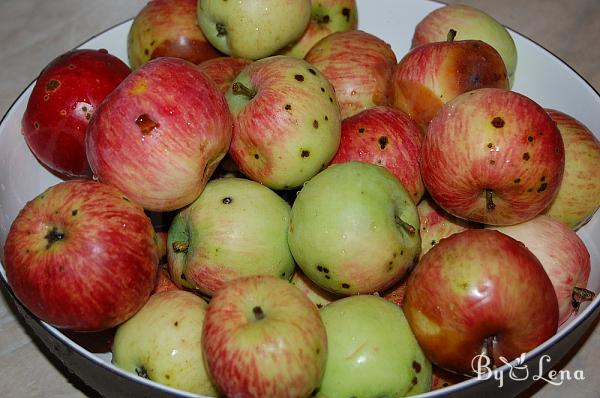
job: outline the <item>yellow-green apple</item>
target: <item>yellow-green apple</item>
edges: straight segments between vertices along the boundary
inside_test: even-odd
[[[223,95],[225,95],[236,77],[244,68],[252,62],[247,59],[236,57],[218,57],[203,62],[198,65],[199,69],[206,73],[216,84]]]
[[[167,248],[170,274],[177,285],[197,290],[206,295],[211,295],[230,281],[243,276],[258,275],[269,275],[289,280],[293,274],[295,265],[287,243],[287,233],[290,216],[290,206],[274,192],[259,183],[250,180],[232,177],[213,180],[208,183],[199,198],[180,212],[173,221],[169,233]]]
[[[316,43],[306,55],[305,60],[315,66],[332,83],[341,108],[342,117],[346,118],[373,106],[390,104],[390,91],[389,87],[393,71],[397,61],[396,57],[390,45],[378,37],[360,30],[353,30],[333,33]]]
[[[112,362],[118,367],[128,372],[177,389],[207,396],[216,396],[217,392],[208,375],[204,363],[201,340],[207,307],[207,303],[195,294],[180,290],[155,293],[134,316],[117,328],[112,347]]]
[[[477,228],[477,224],[469,222],[463,219],[453,216],[445,211],[434,202],[431,198],[427,196],[417,205],[417,210],[419,215],[420,223],[421,249],[420,258],[442,239],[447,237],[455,233],[471,228]]]
[[[27,203],[13,222],[9,231],[4,250],[4,266],[8,283],[19,300],[38,318],[58,328],[79,331],[97,331],[107,329],[124,322],[143,306],[154,288],[158,270],[158,254],[152,224],[141,207],[135,204],[114,187],[90,180],[72,180],[52,186]]]
[[[304,185],[293,205],[288,238],[290,249],[298,265],[307,276],[325,290],[344,295],[379,292],[394,284],[410,269],[418,258],[420,248],[419,221],[416,207],[409,194],[395,177],[384,167],[357,161],[332,165],[315,176]]]
[[[306,276],[300,269],[296,269],[290,281],[290,282],[307,295],[307,296],[319,309],[336,300],[340,297],[322,289]]]
[[[340,112],[333,88],[327,80],[315,67],[300,59],[283,56],[274,56],[251,63],[237,77],[226,95],[230,110],[234,118],[233,135],[229,154],[245,175],[273,189],[290,189],[300,186],[323,168],[333,157],[339,145],[341,130]]]
[[[412,48],[428,43],[443,41],[451,29],[455,31],[457,40],[481,40],[495,48],[501,56],[507,69],[509,80],[513,83],[517,60],[517,51],[513,40],[507,29],[491,16],[479,9],[466,5],[452,4],[437,9],[433,11],[417,24],[412,40]]]
[[[419,163],[421,139],[419,127],[407,114],[391,107],[377,106],[365,110],[343,120],[342,125],[340,145],[336,154],[330,164],[346,162],[352,160],[366,162],[385,167],[394,175],[408,192],[416,205],[424,194],[424,186],[420,174]]]
[[[585,224],[593,215],[600,206],[600,172],[598,168],[600,164],[600,143],[594,135],[585,125],[568,114],[555,110],[547,109],[550,116],[556,123],[563,140],[565,151],[565,171],[557,195],[544,213],[576,229]]]
[[[319,41],[323,38],[335,32],[341,32],[356,29],[358,24],[358,12],[356,4],[356,0],[312,0],[312,5],[311,18],[305,31],[298,41],[291,44],[282,50],[281,54],[300,58],[304,58],[310,49]]]
[[[512,91],[492,88],[482,88],[462,94],[445,105],[431,121],[421,148],[421,176],[430,195],[443,209],[458,217],[477,222],[494,225],[509,225],[532,219],[546,208],[555,196],[560,185],[564,169],[564,149],[562,139],[556,124],[540,106],[530,98]]]
[[[440,367],[460,373],[467,374],[475,372],[472,362],[479,355],[485,355],[494,366],[503,365],[500,356],[510,361],[531,350],[555,334],[558,326],[558,303],[552,284],[541,263],[523,244],[500,232],[484,229],[470,229],[452,235],[442,240],[423,257],[409,276],[402,309],[421,347],[432,362]]]
[[[242,1],[198,0],[197,7],[199,25],[204,34],[213,45],[222,52],[229,55],[255,60],[267,57],[301,37],[309,22],[311,14],[311,0],[262,0]]]
[[[212,58],[218,57],[222,54],[215,49],[205,37],[197,23],[197,0],[150,0],[135,17],[130,28],[127,39],[127,50],[129,63],[134,70],[149,60],[160,57],[172,57],[181,58],[196,64]]]
[[[308,299],[304,293],[287,281],[268,276],[253,276],[234,280],[218,291],[211,300],[206,313],[202,336],[203,352],[208,371],[222,395],[229,397],[259,398],[270,397],[287,398],[308,397],[320,383],[324,370],[327,357],[327,340],[326,331],[316,306]]]
[[[162,212],[174,210],[190,204],[197,198],[220,161],[227,152],[231,138],[232,119],[224,97],[213,82],[193,64],[182,59],[167,57],[161,57],[148,62],[130,74],[102,103],[94,114],[86,132],[86,151],[92,171],[100,181],[116,186],[130,198],[148,210]]]
[[[572,314],[576,313],[582,301],[594,299],[595,294],[586,289],[590,272],[590,254],[581,238],[567,225],[546,215],[541,215],[526,222],[511,226],[497,227],[491,228],[510,236],[521,242],[538,258],[551,280],[558,299],[559,311],[559,324],[566,322]]]
[[[462,93],[480,88],[488,87],[508,89],[509,84],[505,65],[498,52],[491,46],[481,41],[475,40],[465,40],[455,41],[449,36],[449,40],[427,44],[414,48],[401,59],[395,69],[392,78],[392,105],[408,114],[424,129],[443,105]]]
[[[431,385],[431,364],[419,346],[401,309],[397,306],[379,297],[367,295],[359,295],[340,299],[319,310],[326,329],[329,349],[323,380],[315,396],[321,398],[353,397],[370,398],[390,397],[396,398],[428,392]]]
[[[26,109],[22,118],[22,131],[26,142],[31,151],[43,165],[64,177],[76,177],[89,178],[92,174],[87,160],[85,146],[85,132],[92,114],[107,95],[116,88],[130,72],[129,67],[118,58],[110,54],[105,50],[80,49],[70,51],[58,57],[49,63],[39,75],[28,100]]]

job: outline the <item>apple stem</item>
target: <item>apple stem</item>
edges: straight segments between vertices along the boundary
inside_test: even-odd
[[[450,42],[454,41],[455,38],[457,34],[457,31],[453,29],[450,29],[448,32],[447,37],[447,41]]]
[[[415,227],[411,225],[403,220],[398,216],[395,216],[395,221],[398,226],[401,227],[407,232],[412,235],[413,235],[417,232]]]
[[[261,320],[265,318],[265,316],[264,312],[260,306],[255,306],[252,310],[256,320]]]
[[[232,90],[233,94],[238,95],[244,95],[250,98],[251,100],[256,94],[256,92],[250,89],[240,82],[234,82],[232,85]]]
[[[480,351],[481,356],[484,356],[488,358],[488,363],[491,364],[492,369],[496,367],[495,364],[493,350],[493,348],[495,337],[493,336],[489,336],[485,338],[481,348],[481,353]]]
[[[487,210],[492,211],[494,210],[496,206],[494,202],[493,201],[493,191],[488,189],[485,190],[486,198],[486,206]]]
[[[188,242],[180,241],[176,241],[172,243],[172,247],[175,253],[187,252],[189,246]]]
[[[576,312],[578,311],[580,306],[582,302],[589,301],[593,300],[595,298],[596,294],[588,289],[582,288],[575,286],[572,293],[572,305]]]

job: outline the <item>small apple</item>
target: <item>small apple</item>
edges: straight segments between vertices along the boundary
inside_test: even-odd
[[[390,288],[383,292],[382,291],[381,297],[395,304],[400,307],[402,307],[406,290],[406,286],[408,278],[408,275],[404,277],[394,285]]]
[[[197,23],[197,0],[150,0],[142,9],[134,19],[130,28],[127,39],[127,48],[129,63],[134,70],[149,60],[160,57],[172,57],[181,58],[196,64],[222,55],[207,41]]]
[[[305,184],[293,205],[288,237],[290,249],[297,263],[305,274],[320,287],[336,294],[347,295],[382,291],[400,279],[413,265],[418,256],[420,248],[419,221],[416,207],[409,194],[387,169],[368,163],[351,161],[333,165],[318,174]]]
[[[216,0],[198,0],[198,23],[204,34],[213,45],[222,52],[229,55],[255,60],[267,57],[301,37],[307,26],[311,15],[311,0],[289,0],[285,1],[277,0],[230,1]]]
[[[152,294],[156,294],[165,291],[176,290],[180,290],[178,286],[173,282],[167,269],[160,266],[156,285],[152,293]]]
[[[460,383],[468,379],[468,377],[451,372],[440,368],[436,366],[432,366],[432,376],[431,391],[451,386],[452,385]]]
[[[419,127],[410,117],[403,112],[389,107],[377,106],[360,112],[342,121],[342,131],[339,149],[330,164],[346,162],[352,160],[366,162],[385,167],[393,174],[410,194],[415,204],[419,202],[424,193],[424,188],[420,173],[419,163],[421,139]]]
[[[412,40],[412,49],[427,43],[443,41],[451,29],[456,31],[456,40],[480,40],[494,47],[501,56],[505,64],[510,82],[513,83],[517,60],[517,52],[515,44],[510,34],[506,28],[491,16],[481,10],[470,6],[458,4],[451,4],[439,8],[433,11],[417,24]]]
[[[223,95],[225,95],[236,77],[244,68],[252,62],[252,61],[243,58],[233,57],[218,57],[203,62],[198,65],[198,68],[207,74],[216,84]]]
[[[201,343],[203,327],[208,304],[194,293],[179,290],[157,293],[152,295],[146,304],[130,319],[117,328],[112,347],[112,362],[118,367],[126,371],[162,384],[185,391],[208,396],[217,396],[217,392],[209,377],[205,368]]]
[[[42,164],[65,177],[75,177],[90,178],[92,174],[87,159],[84,141],[86,129],[93,113],[107,95],[113,91],[130,72],[129,67],[118,58],[104,50],[80,49],[70,51],[58,57],[48,64],[39,75],[29,98],[22,120],[22,129],[25,140],[31,151]]]
[[[560,133],[554,122],[540,106],[528,97],[512,91],[492,88],[482,88],[460,95],[445,105],[431,121],[421,148],[421,176],[430,195],[443,209],[458,217],[477,222],[494,225],[509,225],[532,219],[546,208],[557,193],[564,172],[564,148]]]
[[[234,280],[218,291],[211,300],[206,313],[202,336],[203,355],[210,375],[221,393],[228,397],[262,398],[267,397],[288,398],[307,397],[319,386],[327,358],[327,335],[317,308],[301,291],[287,281],[268,276],[253,276]]]
[[[346,118],[373,106],[390,104],[390,82],[397,59],[390,45],[374,35],[358,30],[352,30],[345,32],[336,32],[324,38],[312,47],[305,57],[305,60],[315,66],[330,81],[334,88],[341,108],[342,118]]]
[[[350,397],[373,398],[388,397],[393,398],[419,394],[429,391],[431,384],[431,365],[419,346],[401,309],[397,306],[379,297],[366,295],[360,295],[340,299],[319,310],[327,333],[328,347],[328,356],[324,375],[315,397],[324,398]]]
[[[558,325],[558,306],[552,283],[538,259],[521,243],[500,232],[483,229],[473,229],[460,232],[443,239],[422,258],[409,276],[402,308],[420,346],[431,361],[442,368],[465,374],[473,374],[472,360],[479,355],[485,355],[495,367],[503,365],[500,356],[510,361],[538,346],[556,333]]]
[[[593,215],[600,206],[600,174],[597,169],[600,162],[600,143],[593,133],[583,124],[571,116],[557,110],[547,110],[549,115],[556,123],[561,134],[565,150],[565,169],[561,184],[556,196],[544,213],[568,225],[573,229],[577,229],[586,223]]]
[[[190,204],[197,198],[220,161],[226,155],[230,142],[232,121],[225,99],[213,82],[193,64],[179,58],[161,57],[146,63],[129,75],[100,106],[94,114],[86,134],[87,156],[95,176],[101,181],[115,186],[125,193],[128,197],[148,210],[162,212],[174,210]]]
[[[300,269],[296,269],[290,281],[295,286],[307,295],[307,296],[319,309],[338,299],[340,297],[322,289],[306,276]]]
[[[333,157],[339,145],[341,129],[341,120],[339,106],[332,86],[318,70],[303,60],[284,56],[274,56],[251,63],[238,75],[226,95],[230,110],[234,118],[233,135],[229,154],[245,175],[273,189],[292,189],[300,186],[323,168]]]
[[[141,207],[135,204],[114,187],[90,180],[72,180],[54,185],[26,204],[11,225],[4,249],[4,266],[8,283],[17,297],[35,316],[56,327],[76,331],[97,331],[111,328],[125,321],[143,306],[155,286],[158,269],[158,254],[152,224]]]
[[[208,183],[199,198],[180,212],[175,218],[170,228],[167,247],[170,273],[176,285],[196,290],[210,296],[230,281],[239,277],[254,275],[269,275],[289,280],[293,274],[295,265],[287,241],[287,233],[290,216],[290,206],[275,193],[268,188],[254,181],[233,177],[213,180]]]

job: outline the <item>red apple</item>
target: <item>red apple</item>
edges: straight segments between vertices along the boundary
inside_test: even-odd
[[[173,282],[167,269],[161,267],[159,271],[157,282],[155,288],[151,294],[156,294],[164,291],[179,290],[184,290],[180,288]]]
[[[389,107],[379,106],[364,110],[355,115],[343,120],[340,145],[334,158],[330,163],[335,164],[355,160],[382,166],[389,170],[402,184],[409,194],[416,205],[424,194],[424,187],[421,179],[419,166],[420,148],[421,142],[419,128],[413,120],[403,112]]]
[[[221,92],[225,95],[225,94],[239,73],[248,65],[253,61],[236,57],[218,57],[203,62],[198,65],[199,69],[206,73],[216,84]]]
[[[442,240],[423,257],[409,276],[403,306],[408,321],[420,345],[433,363],[443,368],[462,373],[473,373],[472,360],[479,355],[486,355],[495,366],[503,365],[500,356],[510,361],[531,350],[555,334],[558,326],[558,303],[552,284],[541,263],[523,244],[500,232],[481,229],[473,229],[454,234]]]
[[[155,287],[158,269],[158,257],[152,224],[141,208],[112,186],[89,180],[73,180],[53,186],[26,204],[12,224],[6,242],[4,254],[4,265],[8,282],[17,297],[31,312],[42,320],[56,327],[78,331],[96,331],[111,328],[126,320],[142,307]]]
[[[54,59],[40,74],[30,96],[22,121],[22,128],[25,139],[32,152],[43,165],[65,177],[91,177],[91,172],[86,156],[84,140],[87,126],[92,115],[101,102],[130,72],[129,67],[116,57],[103,50],[84,49],[70,51]]]
[[[255,276],[236,279],[218,291],[210,301],[205,318],[201,342],[208,371],[221,393],[228,397],[260,398],[267,397],[290,398],[307,397],[319,386],[324,370],[327,357],[327,337],[324,324],[315,305],[307,298],[305,294],[287,281],[268,276]]]
[[[346,118],[368,108],[378,105],[390,105],[390,96],[389,84],[397,59],[389,44],[374,35],[358,30],[343,32],[336,32],[319,41],[307,54],[305,60],[321,71],[334,87],[341,109],[342,118]]]
[[[431,121],[421,150],[421,174],[426,187],[433,199],[445,210],[454,215],[468,220],[495,225],[511,225],[531,219],[545,209],[553,199],[560,185],[564,168],[564,148],[560,133],[554,122],[538,104],[524,95],[503,89],[483,88],[463,94],[446,104]]]
[[[221,159],[225,156],[230,143],[232,121],[225,99],[216,86],[198,67],[182,59],[163,57],[150,61],[131,73],[101,105],[90,122],[86,138],[87,155],[93,172],[100,181],[116,186],[130,198],[148,210],[163,212],[177,209],[187,205],[198,197]]]
[[[448,41],[437,42],[423,45],[413,49],[402,58],[395,69],[392,79],[393,85],[392,105],[408,114],[424,129],[439,109],[446,103],[461,94],[479,88],[488,87],[508,89],[509,85],[506,69],[501,57],[495,49],[482,41],[474,40],[453,41],[451,36]]]

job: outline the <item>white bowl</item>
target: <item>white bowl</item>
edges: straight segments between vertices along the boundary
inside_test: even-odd
[[[517,46],[518,62],[513,90],[528,96],[544,107],[557,109],[575,117],[595,132],[600,132],[600,95],[571,68],[546,50],[516,32],[511,32]],[[40,165],[30,152],[21,134],[20,122],[34,84],[31,84],[14,103],[0,123],[0,253],[2,253],[9,228],[20,209],[33,197],[60,180]],[[172,389],[122,371],[110,363],[111,353],[94,354],[81,347],[56,329],[36,319],[15,300],[17,307],[30,327],[65,365],[86,383],[105,396],[118,397],[144,396],[151,397],[167,396],[191,397],[195,395]],[[378,7],[372,7],[372,0],[358,0],[361,29],[369,32],[389,42],[399,58],[409,50],[411,37],[416,23],[441,4],[422,0],[404,0],[401,4],[395,0],[378,0]],[[579,314],[550,339],[526,355],[524,360],[530,375],[537,375],[540,363],[548,370],[559,361],[589,328],[600,312],[600,295],[593,302],[582,305]],[[494,379],[484,380],[472,379],[456,385],[421,395],[425,397],[474,396],[492,395],[512,396],[525,389],[535,381],[531,376],[523,381],[516,381],[507,376],[510,366],[503,366],[496,375],[503,378],[504,387],[498,390],[498,381]],[[592,271],[587,289],[600,292],[600,214],[577,232],[590,250],[592,258]],[[126,21],[88,40],[80,48],[106,48],[111,53],[126,61],[126,38],[131,22]],[[4,270],[0,262],[0,280],[10,293]],[[550,362],[539,362],[543,355],[549,355]]]

